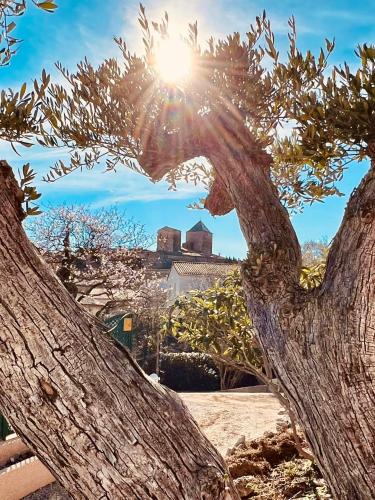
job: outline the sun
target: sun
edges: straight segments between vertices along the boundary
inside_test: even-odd
[[[180,38],[176,37],[177,38],[168,38],[161,41],[156,50],[155,55],[156,68],[160,76],[165,82],[173,84],[178,83],[190,77],[192,70],[192,51]]]

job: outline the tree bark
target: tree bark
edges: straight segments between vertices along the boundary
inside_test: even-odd
[[[309,293],[299,287],[300,265],[300,247],[286,211],[282,206],[270,179],[269,162],[249,139],[245,145],[237,144],[235,154],[228,142],[221,146],[215,143],[210,158],[235,205],[242,229],[249,246],[249,256],[243,267],[244,284],[247,295],[249,311],[259,334],[261,344],[270,359],[285,392],[302,424],[315,456],[336,498],[342,500],[375,499],[375,215],[375,174],[372,168],[349,202],[342,225],[337,235],[329,256],[325,280],[321,287]]]
[[[149,380],[124,348],[110,339],[101,323],[84,311],[73,299],[36,253],[22,230],[21,221],[23,215],[20,205],[22,195],[7,164],[0,161],[0,326],[0,408],[15,430],[74,498],[83,499],[238,499],[222,458],[202,434],[179,397],[171,391]]]
[[[243,276],[249,311],[258,332],[260,342],[278,377],[295,413],[299,418],[318,463],[335,497],[341,500],[375,500],[375,168],[371,169],[349,201],[342,224],[329,255],[324,284],[308,293],[299,286],[301,259],[300,246],[286,210],[281,204],[270,176],[270,158],[238,119],[228,115],[216,116],[212,113],[198,120],[191,133],[199,135],[199,140],[191,138],[181,153],[181,158],[186,161],[188,144],[194,144],[191,157],[199,155],[206,156],[213,165],[215,180],[205,206],[214,214],[225,213],[234,205],[249,249],[248,257],[243,266]],[[161,165],[171,164],[170,158],[162,158]],[[164,156],[168,155],[168,145],[164,144]],[[197,155],[197,143],[201,147]]]

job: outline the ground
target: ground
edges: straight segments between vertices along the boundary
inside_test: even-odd
[[[271,394],[238,393],[234,392],[222,393],[184,393],[180,394],[201,429],[224,457],[228,449],[233,447],[244,435],[246,441],[259,437],[265,432],[275,430],[277,421],[280,417],[279,413],[282,408],[276,397]]]
[[[277,432],[266,432],[262,437],[248,441],[237,446],[226,459],[229,470],[239,493],[242,499],[271,500],[333,500],[318,468],[314,463],[307,459],[300,458],[293,433],[288,424],[284,423]],[[307,444],[304,440],[303,435],[299,431],[299,438],[306,450]]]

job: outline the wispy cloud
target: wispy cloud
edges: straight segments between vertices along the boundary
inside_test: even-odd
[[[185,199],[194,197],[198,197],[204,193],[204,186],[189,184],[182,182],[178,183],[176,191],[170,190],[166,182],[153,183],[145,177],[139,174],[126,169],[120,169],[116,172],[105,172],[99,168],[97,170],[77,172],[71,174],[50,184],[42,183],[39,187],[47,198],[52,197],[58,194],[63,197],[65,192],[71,196],[78,195],[81,197],[89,196],[94,199],[93,206],[98,207],[106,206],[118,203],[123,203],[137,201],[147,202],[166,199]]]
[[[15,171],[28,161],[37,173],[35,183],[37,188],[43,195],[43,200],[73,198],[93,198],[95,207],[107,206],[118,203],[123,203],[137,201],[147,202],[168,199],[178,199],[199,198],[206,192],[202,184],[194,185],[182,181],[177,183],[177,190],[171,190],[169,184],[164,181],[154,183],[144,176],[131,170],[126,167],[118,168],[116,172],[106,172],[104,165],[99,165],[91,170],[84,169],[74,172],[51,183],[46,182],[41,179],[58,159],[69,160],[68,148],[56,149],[44,149],[38,146],[30,148],[19,147],[21,156],[17,155],[6,142],[0,142],[0,159],[6,159]]]

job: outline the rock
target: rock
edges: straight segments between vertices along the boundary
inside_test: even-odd
[[[235,452],[236,448],[243,447],[246,445],[245,435],[241,435],[232,447],[228,448],[225,454],[225,457],[227,457],[231,455]]]
[[[236,442],[233,446],[233,448],[236,448],[240,446],[245,444],[245,435],[242,435]]]
[[[246,498],[251,494],[253,493],[253,488],[251,483],[254,478],[254,476],[248,475],[250,476],[246,476],[240,477],[234,480],[234,483],[237,490],[241,498]]]
[[[283,432],[287,431],[290,427],[290,421],[286,418],[281,418],[276,421],[276,428],[277,432]]]

